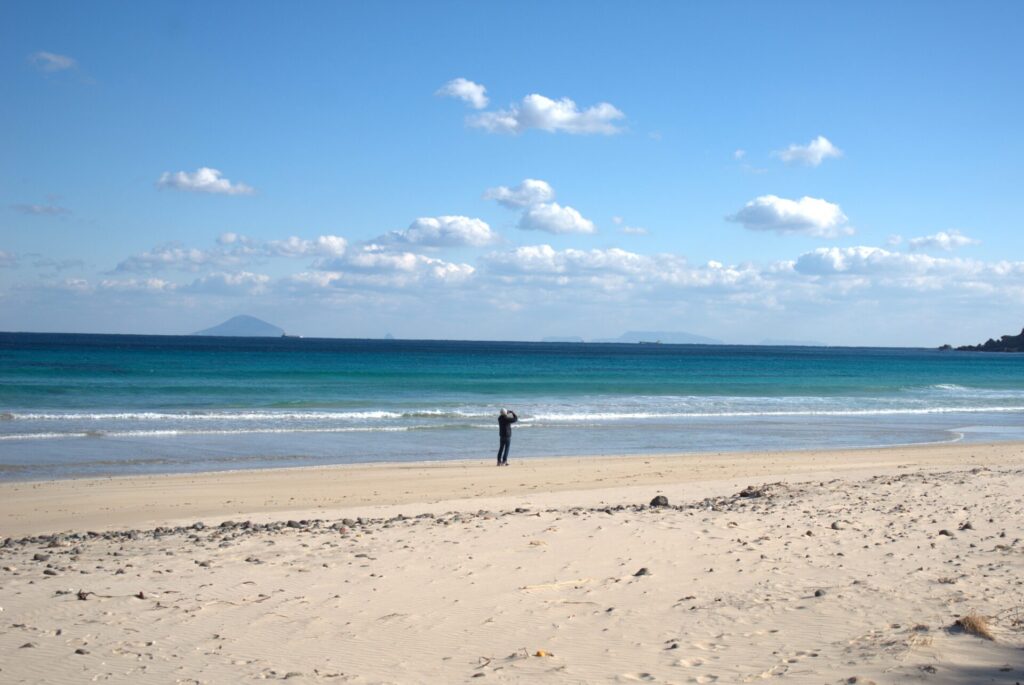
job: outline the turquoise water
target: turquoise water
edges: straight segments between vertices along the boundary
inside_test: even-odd
[[[520,414],[512,446],[512,459],[524,456],[818,448],[1024,438],[1024,356],[908,349],[508,343],[480,342],[221,338],[36,334],[0,334],[0,480],[360,462],[492,458],[496,447],[496,413],[504,405]]]

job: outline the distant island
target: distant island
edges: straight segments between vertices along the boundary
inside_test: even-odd
[[[287,337],[284,330],[274,325],[252,316],[244,315],[238,315],[218,325],[195,332],[193,335],[202,336],[247,337]]]
[[[705,344],[718,345],[724,343],[720,340],[681,331],[628,331],[617,338],[607,339],[596,339],[591,342],[604,343],[653,343],[676,344]]]
[[[1024,352],[1024,329],[1019,335],[1003,335],[999,340],[989,339],[985,343],[978,345],[970,345],[960,346],[954,349],[959,351],[1000,352]],[[944,345],[939,348],[947,351],[952,347],[948,345]]]

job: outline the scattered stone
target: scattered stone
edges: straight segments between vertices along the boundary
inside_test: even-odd
[[[49,561],[51,555],[41,553],[37,553],[33,555],[33,561],[44,562]]]
[[[288,522],[287,520],[286,526],[290,528],[300,528],[303,526],[297,521],[293,520],[289,520]]]
[[[54,576],[59,575],[57,571],[53,569],[48,568],[43,570],[43,574],[49,576]]]
[[[88,649],[82,648],[77,648],[74,653],[78,655],[86,655],[90,653]]]
[[[831,525],[832,530],[841,530],[846,528],[846,525],[842,522],[836,519]]]
[[[959,525],[959,530],[972,530],[974,529],[972,524],[970,521],[966,521]]]
[[[815,591],[814,596],[817,597],[822,597],[826,595],[826,591],[822,589],[819,589]]]
[[[938,533],[938,535],[943,536],[954,537],[953,533],[947,529],[941,529]]]
[[[638,571],[634,573],[634,577],[647,576],[652,574],[647,567],[641,567]]]
[[[669,506],[669,502],[666,496],[662,495],[655,496],[650,502],[650,507],[665,507]]]
[[[32,648],[36,648],[37,646],[36,644],[32,642],[28,642],[20,646],[20,649]]]

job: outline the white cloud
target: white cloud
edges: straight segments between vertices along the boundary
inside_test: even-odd
[[[76,60],[68,56],[45,51],[38,51],[29,56],[29,61],[37,68],[45,72],[56,72],[76,68],[77,65]]]
[[[733,154],[733,159],[738,161],[743,159],[747,155],[746,150],[742,149],[736,149]]]
[[[629,235],[647,235],[649,231],[645,228],[626,225],[623,217],[619,216],[612,216],[612,222],[619,227],[621,233]]]
[[[47,216],[57,216],[71,214],[69,209],[52,204],[14,204],[9,207],[17,212],[28,215]]]
[[[269,241],[261,245],[257,245],[257,251],[268,256],[296,258],[316,256],[317,257],[337,257],[343,255],[347,248],[347,241],[343,237],[331,235],[323,235],[311,240],[303,239],[296,236],[292,236],[284,240],[276,241]]]
[[[950,231],[941,231],[932,235],[910,239],[908,243],[911,250],[927,250],[933,248],[949,251],[961,247],[979,244],[979,241],[971,238],[954,229]]]
[[[107,291],[131,293],[159,293],[172,292],[178,289],[178,286],[172,282],[158,278],[138,279],[104,279],[100,281],[98,285],[99,289]]]
[[[842,156],[843,152],[823,136],[819,135],[806,145],[791,144],[786,149],[772,153],[780,157],[786,164],[799,164],[817,167],[827,158],[837,158]]]
[[[345,253],[348,243],[343,237],[332,235],[323,235],[311,240],[293,236],[283,240],[263,241],[232,232],[224,232],[217,239],[218,246],[210,249],[188,248],[176,243],[167,244],[132,256],[119,263],[115,268],[115,272],[152,272],[167,269],[195,272],[207,267],[235,267],[256,259],[278,257],[282,258],[337,257]]]
[[[223,177],[219,170],[207,167],[202,167],[193,172],[164,172],[157,182],[157,187],[196,192],[231,195],[248,195],[254,192],[253,188],[241,182],[234,183]]]
[[[548,183],[542,180],[534,179],[525,179],[515,187],[500,186],[488,189],[484,194],[484,199],[492,199],[509,208],[517,209],[544,202],[549,202],[554,199],[554,191]]]
[[[552,132],[564,132],[572,134],[600,134],[609,135],[622,132],[615,122],[624,118],[625,114],[609,103],[601,103],[581,111],[573,100],[565,97],[556,101],[539,94],[529,94],[520,103],[511,105],[508,109],[486,112],[468,117],[469,125],[494,133],[518,134],[528,129],[536,129]]]
[[[460,99],[466,102],[476,109],[482,109],[486,107],[489,101],[486,95],[486,88],[482,85],[461,77],[452,80],[448,82],[435,92],[435,95],[453,97]]]
[[[13,253],[2,250],[0,250],[0,268],[11,268],[18,265],[18,257]]]
[[[181,292],[201,294],[228,295],[246,295],[259,294],[265,292],[271,279],[266,275],[247,272],[230,273],[222,272],[215,272],[196,279],[191,283],[180,288]]]
[[[369,244],[349,250],[343,257],[319,260],[314,266],[325,275],[300,274],[298,280],[292,280],[293,285],[299,284],[305,287],[317,287],[364,286],[372,288],[402,288],[420,284],[456,285],[472,277],[476,270],[473,266],[463,263],[455,263],[411,252],[392,250],[383,245]]]
[[[203,267],[213,264],[223,264],[228,262],[228,256],[223,252],[203,250],[196,248],[187,248],[178,244],[166,244],[147,251],[134,255],[119,263],[115,268],[115,272],[145,272],[172,269],[188,271],[196,271]]]
[[[391,232],[384,238],[389,241],[433,247],[482,246],[495,242],[496,236],[487,223],[479,219],[462,216],[445,215],[437,217],[422,217],[417,219],[405,230]]]
[[[488,189],[484,194],[484,198],[495,200],[504,206],[513,209],[523,209],[517,227],[523,230],[536,230],[559,234],[575,233],[588,234],[596,232],[593,222],[583,217],[579,211],[569,206],[564,206],[552,201],[555,195],[553,188],[547,182],[536,179],[526,179],[515,187],[500,186]]]
[[[855,231],[848,225],[848,219],[839,206],[822,199],[804,197],[796,201],[772,195],[764,195],[749,202],[738,212],[725,218],[729,221],[739,223],[748,229],[759,231],[775,231],[781,234],[797,233],[817,237],[835,238],[841,235],[849,235]]]
[[[556,202],[536,204],[525,209],[518,223],[519,228],[525,230],[537,230],[557,234],[577,233],[588,234],[596,232],[593,222],[585,218],[575,209],[569,206],[561,206]]]

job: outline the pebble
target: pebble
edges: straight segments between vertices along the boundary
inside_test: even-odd
[[[651,573],[647,567],[641,567],[637,572],[633,574],[634,577],[645,576],[651,575]]]
[[[669,506],[669,502],[666,496],[662,495],[655,496],[650,502],[650,507],[665,507]]]
[[[826,591],[822,589],[819,589],[815,591],[814,596],[817,597],[822,597],[826,595]]]
[[[839,520],[835,521],[831,524],[831,528],[835,530],[841,530],[846,528],[845,524]]]
[[[84,648],[77,648],[74,653],[80,655],[85,655],[89,654],[89,650],[88,650]]]

